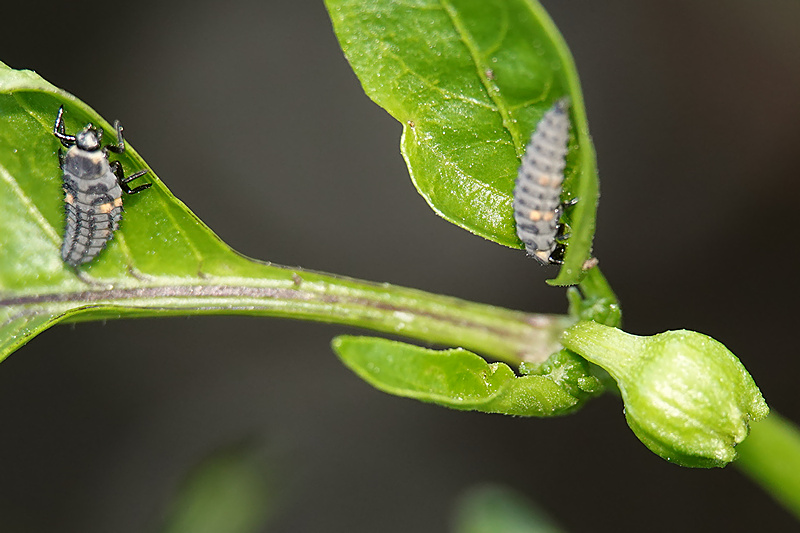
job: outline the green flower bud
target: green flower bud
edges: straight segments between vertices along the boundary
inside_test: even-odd
[[[627,422],[639,439],[652,451],[669,461],[688,467],[722,467],[736,458],[734,447],[748,436],[750,422],[765,418],[769,410],[755,382],[738,359],[723,345],[710,337],[691,331],[670,331],[649,337],[629,335],[618,329],[583,320],[566,331],[562,338],[563,345],[603,368],[616,380],[624,403]]]

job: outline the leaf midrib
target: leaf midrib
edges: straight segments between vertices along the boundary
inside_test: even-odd
[[[232,313],[259,313],[358,326],[452,346],[462,346],[501,360],[516,362],[530,357],[532,345],[540,344],[542,334],[555,343],[549,331],[554,327],[561,331],[565,317],[529,314],[401,288],[367,285],[349,288],[321,281],[265,280],[269,285],[218,284],[196,285],[165,284],[146,287],[115,288],[22,295],[5,295],[0,301],[0,307],[9,313],[0,329],[21,318],[47,314],[56,321],[62,318],[80,318],[82,312],[94,310],[102,315],[105,308],[118,316],[143,311],[162,312],[166,315],[225,312]],[[386,290],[397,293],[394,298],[387,298]],[[549,345],[544,358],[553,350]]]

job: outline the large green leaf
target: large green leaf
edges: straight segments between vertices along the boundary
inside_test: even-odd
[[[580,87],[573,61],[564,41],[542,7],[532,0],[376,0],[366,3],[359,0],[325,0],[343,50],[369,97],[403,124],[402,151],[416,188],[440,216],[472,232],[506,246],[523,247],[515,232],[512,205],[513,186],[522,153],[538,120],[559,98],[570,96],[572,129],[563,199],[579,199],[577,204],[567,209],[564,217],[571,234],[564,264],[553,284],[568,285],[577,283],[583,274],[583,265],[590,256],[598,191],[594,151],[589,135]]]
[[[90,121],[103,130],[108,139],[116,135],[109,124],[76,98],[48,83],[33,72],[13,70],[0,62],[0,360],[49,325],[80,312],[84,319],[116,317],[126,313],[114,304],[135,295],[139,296],[139,306],[153,305],[154,299],[169,296],[169,287],[187,286],[203,278],[254,273],[253,264],[231,250],[174,197],[151,171],[143,181],[153,182],[153,187],[141,194],[125,198],[125,213],[121,228],[97,260],[75,270],[62,262],[59,251],[64,225],[63,197],[57,152],[60,145],[51,132],[59,105],[65,105],[66,132],[74,132]],[[149,167],[129,144],[125,153],[116,157],[128,172]]]

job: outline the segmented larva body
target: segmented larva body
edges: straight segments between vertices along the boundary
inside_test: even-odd
[[[103,151],[86,152],[76,146],[72,146],[63,157],[63,187],[65,194],[66,225],[61,252],[63,261],[73,266],[89,262],[102,250],[118,228],[122,217],[122,191]]]
[[[108,162],[108,151],[121,154],[125,151],[122,125],[115,121],[117,143],[102,146],[102,130],[95,127],[90,123],[75,135],[67,135],[63,118],[64,110],[63,105],[58,111],[52,133],[67,150],[65,154],[59,147],[59,161],[62,172],[66,220],[64,236],[61,249],[62,260],[73,267],[89,262],[99,254],[118,228],[122,217],[122,193],[134,194],[151,187],[151,182],[131,189],[128,183],[148,173],[146,169],[125,177],[120,161]]]
[[[515,186],[513,205],[518,237],[525,245],[527,252],[542,264],[549,264],[562,262],[553,254],[558,250],[559,220],[563,206],[561,198],[566,156],[568,149],[570,123],[568,114],[569,100],[564,97],[553,105],[543,116],[535,128],[522,160]]]

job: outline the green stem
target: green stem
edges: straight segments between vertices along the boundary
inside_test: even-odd
[[[247,277],[232,278],[206,275],[202,278],[149,278],[129,287],[92,285],[79,292],[57,292],[0,298],[0,308],[9,310],[7,321],[45,312],[70,321],[76,321],[172,314],[239,314],[276,316],[351,325],[447,346],[460,346],[515,365],[523,361],[541,362],[560,348],[559,336],[574,320],[562,315],[530,314],[386,284],[380,284],[271,264],[251,263]]]
[[[750,435],[737,446],[738,458],[734,463],[740,470],[763,488],[798,518],[800,519],[800,429],[790,421],[780,416],[773,409],[769,416],[761,421],[752,423]]]
[[[628,334],[616,328],[603,325],[593,321],[586,320],[577,323],[562,334],[562,344],[567,348],[579,354],[587,360],[603,368],[619,383],[635,382],[637,364],[642,358],[647,342],[646,338]]]

